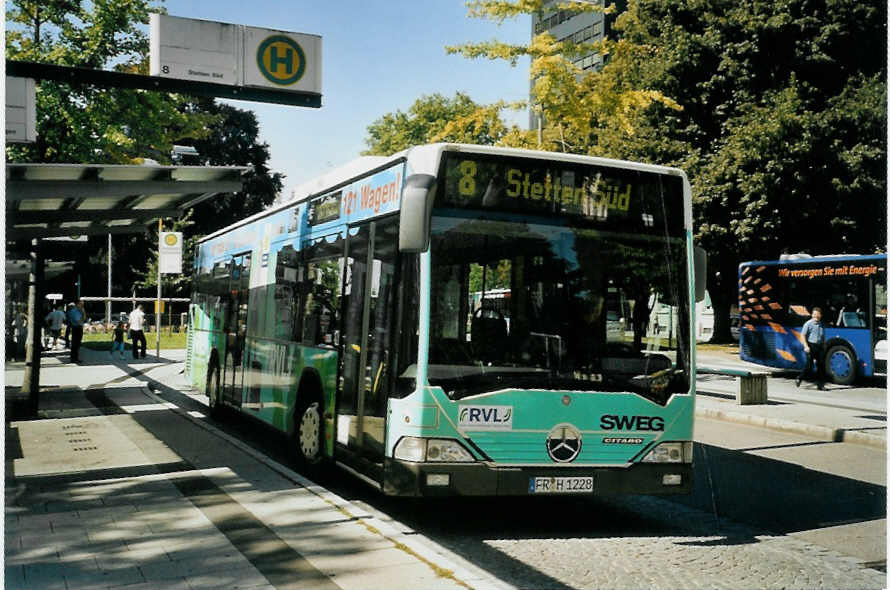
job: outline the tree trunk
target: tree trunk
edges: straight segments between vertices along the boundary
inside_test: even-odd
[[[738,301],[738,267],[734,261],[719,261],[719,266],[716,266],[714,274],[708,277],[708,288],[714,313],[714,329],[710,343],[734,343],[731,331],[731,306]]]

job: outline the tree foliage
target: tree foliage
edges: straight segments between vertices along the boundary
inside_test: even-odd
[[[490,145],[502,138],[509,131],[499,116],[503,103],[486,106],[478,105],[467,94],[458,92],[452,99],[437,93],[432,95],[422,96],[415,101],[406,113],[399,110],[384,115],[368,126],[366,142],[368,148],[362,155],[389,155],[415,145],[443,141]]]
[[[783,252],[835,253],[842,252],[871,252],[885,248],[886,206],[886,7],[885,3],[824,0],[749,1],[736,3],[718,1],[634,0],[618,22],[619,34],[631,43],[658,48],[648,63],[610,63],[637,72],[646,85],[672,97],[683,109],[659,120],[656,110],[645,111],[642,118],[662,136],[686,146],[686,157],[674,161],[686,169],[692,181],[697,240],[711,253],[709,288],[718,312],[714,336],[728,338],[728,306],[737,299],[737,265],[743,260],[776,258]]]
[[[36,98],[38,139],[34,144],[7,146],[7,159],[19,162],[137,163],[147,158],[170,164],[170,151],[174,143],[204,136],[214,117],[206,113],[188,111],[186,97],[139,90],[122,89],[110,90],[91,86],[51,81],[40,81]],[[151,6],[148,0],[121,2],[106,0],[87,2],[68,0],[43,1],[13,0],[6,41],[6,54],[8,59],[49,63],[66,66],[104,69],[147,74],[148,39],[138,25],[147,21]]]
[[[514,67],[522,56],[530,58],[531,97],[526,106],[538,117],[540,130],[513,130],[502,137],[500,143],[504,145],[592,155],[602,155],[605,136],[617,133],[625,139],[637,135],[638,113],[657,105],[670,109],[680,108],[676,103],[660,91],[637,84],[632,84],[623,70],[608,67],[602,72],[583,71],[573,63],[574,59],[594,52],[606,56],[618,56],[625,60],[634,59],[642,63],[650,58],[651,47],[607,39],[594,42],[557,41],[548,31],[535,35],[528,44],[508,44],[496,41],[472,43],[446,47],[447,52],[473,59],[481,58],[506,60]],[[469,15],[498,22],[524,14],[543,13],[546,0],[475,0],[468,3]],[[601,6],[597,3],[567,1],[556,3],[556,8],[576,13],[589,12],[611,12],[615,8]]]

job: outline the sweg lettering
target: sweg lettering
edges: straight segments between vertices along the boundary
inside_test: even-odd
[[[630,202],[632,185],[627,183],[625,190],[614,184],[605,184],[601,188],[599,179],[594,182],[585,182],[579,187],[562,185],[559,176],[552,183],[548,175],[543,183],[531,181],[529,173],[524,173],[518,169],[509,169],[507,173],[508,186],[506,193],[509,197],[560,203],[564,205],[580,206],[583,199],[587,198],[592,200],[591,206],[624,211],[628,211]]]
[[[375,187],[370,184],[365,184],[360,188],[358,198],[355,191],[349,191],[344,198],[344,205],[347,215],[352,213],[355,209],[355,205],[359,204],[359,209],[364,211],[373,209],[374,213],[379,213],[381,206],[388,203],[398,201],[400,197],[399,187],[401,186],[401,174],[396,172],[396,179],[392,182],[381,185]]]
[[[646,431],[664,431],[664,422],[663,418],[655,416],[637,416],[603,415],[601,418],[601,428],[608,430],[623,430]]]

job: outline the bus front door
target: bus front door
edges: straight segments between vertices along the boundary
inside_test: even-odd
[[[225,327],[225,346],[224,365],[222,379],[222,396],[225,403],[239,407],[241,406],[244,373],[243,366],[246,339],[251,257],[250,253],[234,256],[231,265],[230,286],[227,296],[227,308]]]
[[[383,222],[371,222],[349,237],[345,280],[342,303],[343,317],[343,337],[340,402],[338,406],[338,440],[350,450],[375,465],[382,466],[385,444],[385,419],[387,407],[391,353],[390,349],[394,309],[394,283],[396,265],[398,226],[394,219]]]

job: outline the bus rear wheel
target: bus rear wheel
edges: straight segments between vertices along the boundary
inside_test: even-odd
[[[316,467],[322,462],[322,422],[321,403],[316,400],[309,400],[298,408],[294,440],[294,452],[297,462],[303,467]]]
[[[856,376],[856,357],[852,350],[847,346],[843,344],[838,344],[830,347],[827,352],[825,358],[825,362],[826,372],[828,376],[834,383],[842,385],[848,385],[852,384]]]

